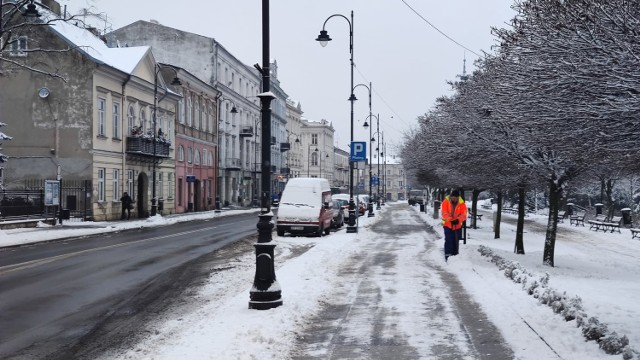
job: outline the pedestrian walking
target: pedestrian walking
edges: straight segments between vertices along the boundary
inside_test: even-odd
[[[461,198],[458,190],[453,190],[445,199],[442,203],[442,222],[444,230],[445,243],[444,246],[445,261],[447,261],[449,256],[454,256],[458,254],[458,241],[462,236],[462,223],[467,219],[467,208],[463,199]]]
[[[120,199],[122,207],[121,221],[125,219],[125,210],[127,214],[126,220],[130,219],[130,213],[132,208],[133,210],[132,200],[128,193],[124,192],[122,197]]]

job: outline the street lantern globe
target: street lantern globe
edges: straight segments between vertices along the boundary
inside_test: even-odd
[[[238,112],[235,106],[233,106],[230,112],[230,113],[235,114],[239,113]]]
[[[320,34],[316,39],[316,41],[319,41],[321,46],[324,47],[327,45],[328,41],[330,41],[332,40],[328,34],[327,31],[321,29]]]
[[[172,80],[171,85],[175,86],[179,86],[182,85],[182,84],[179,78],[177,76]]]
[[[370,141],[373,142],[375,142],[375,138],[373,136]]]
[[[296,138],[295,143],[300,143],[300,142],[299,138]]]
[[[369,126],[368,121],[367,123],[366,119],[363,125],[363,126],[366,130]]]

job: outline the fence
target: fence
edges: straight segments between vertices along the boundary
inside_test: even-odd
[[[44,206],[44,186],[45,180],[39,179],[26,180],[22,189],[17,188],[0,190],[0,220],[9,218],[14,219],[25,219],[36,216],[41,217],[57,217],[58,206]],[[63,180],[61,186],[60,208],[63,209],[63,217],[67,218],[71,221],[83,221],[92,219],[91,194],[91,180]]]

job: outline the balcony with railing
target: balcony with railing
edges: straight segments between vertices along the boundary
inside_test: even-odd
[[[254,131],[252,126],[245,126],[240,129],[239,137],[240,135],[241,139],[243,137],[253,137],[254,135]]]
[[[170,155],[170,148],[171,144],[167,141],[161,138],[157,138],[155,142],[153,138],[140,136],[127,136],[126,141],[126,153],[128,154],[146,156],[168,158]],[[154,145],[155,147],[155,153],[154,150]]]
[[[291,144],[287,142],[282,142],[284,143],[280,143],[280,151],[282,152],[289,151],[291,148]]]
[[[242,162],[240,158],[228,158],[227,157],[226,162],[224,167],[229,170],[240,170],[241,168]]]

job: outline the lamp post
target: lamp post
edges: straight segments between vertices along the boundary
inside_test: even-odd
[[[156,64],[156,68],[154,78],[154,94],[153,115],[152,119],[153,125],[153,135],[152,139],[153,149],[152,172],[152,188],[151,211],[151,216],[155,216],[157,213],[156,182],[156,173],[157,155],[156,140],[158,136],[157,127],[157,106],[159,102],[158,99],[158,75],[162,69],[170,69],[176,74],[171,84],[177,86],[182,85],[177,75],[177,70],[173,67]]]
[[[218,126],[218,144],[216,148],[218,165],[216,170],[217,174],[217,184],[215,209],[219,211],[221,208],[221,203],[223,199],[221,198],[222,186],[221,187],[222,177],[221,170],[222,160],[220,156],[221,154],[220,148],[222,143],[221,138],[220,126]],[[220,122],[222,118],[221,116],[222,112],[222,106],[225,101],[228,101],[232,106],[230,112],[232,116],[238,113],[235,103],[231,100],[222,96],[220,93],[216,98],[218,107],[218,121]],[[227,117],[225,116],[225,122]]]
[[[290,136],[293,135],[296,137],[295,143],[299,145],[300,141],[298,134],[293,133],[288,130],[286,130],[287,134],[287,142],[289,145],[289,150],[287,150],[286,162],[287,164],[287,181],[290,177],[291,170],[290,159],[291,145],[290,140]]]
[[[256,270],[250,294],[249,309],[264,310],[274,308],[282,305],[281,288],[276,279],[274,261],[274,249],[276,245],[272,243],[273,217],[271,210],[271,191],[270,187],[271,171],[271,145],[269,139],[271,139],[271,110],[270,105],[275,96],[270,90],[269,20],[269,0],[262,0],[262,68],[257,67],[262,76],[262,93],[258,94],[261,104],[261,131],[263,140],[261,146],[262,164],[262,172],[261,183],[262,187],[261,206],[261,211],[257,225],[258,233],[258,242],[254,245],[256,253]]]
[[[310,151],[312,145],[308,145],[308,164],[307,169],[308,167],[308,172],[307,177],[310,177],[310,167],[311,153],[311,149]],[[319,151],[316,145],[316,149],[314,151],[316,154]]]
[[[384,132],[382,132],[382,151],[380,155],[385,157],[384,158],[383,169],[382,168],[384,181],[383,186],[383,192],[384,200],[383,205],[387,204],[386,203],[386,153],[386,144],[384,141]]]
[[[369,162],[369,198],[367,206],[368,213],[368,217],[372,217],[376,215],[373,213],[372,192],[371,182],[372,174],[371,164],[372,152],[371,143],[370,141]],[[369,86],[363,84],[359,84],[354,87],[354,89],[360,86],[362,86],[368,89],[369,97],[369,115],[366,119],[372,118],[372,103],[371,99],[372,91],[372,84],[370,81]],[[365,119],[363,126],[366,130],[369,126]],[[369,131],[369,136],[371,139],[371,128]]]
[[[319,158],[319,166],[320,168],[319,175],[320,173],[319,177],[322,178],[322,156],[323,152],[325,154],[325,158],[329,158],[329,153],[323,150],[324,151],[320,151]]]
[[[326,24],[332,17],[342,17],[349,23],[349,40],[350,62],[350,88],[351,92],[349,100],[351,104],[350,109],[350,140],[352,144],[354,140],[354,102],[357,100],[353,92],[354,86],[354,47],[353,43],[354,23],[354,14],[351,10],[351,20],[345,16],[340,14],[335,14],[330,16],[324,21],[322,30],[316,40],[320,42],[321,46],[326,46],[327,42],[332,40],[325,29]],[[354,233],[358,231],[356,220],[356,212],[354,198],[353,182],[354,170],[353,163],[350,159],[349,166],[349,193],[350,197],[349,204],[349,219],[347,229],[347,233]]]
[[[377,172],[378,176],[377,189],[377,202],[376,209],[379,210],[381,209],[380,204],[380,183],[381,179],[380,166],[380,141],[379,120],[379,114],[376,119],[377,119],[377,129],[375,134],[377,134],[377,144],[376,148],[377,154]]]

